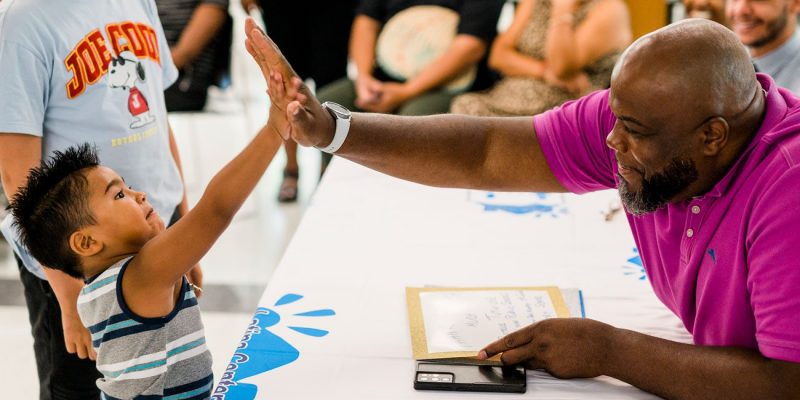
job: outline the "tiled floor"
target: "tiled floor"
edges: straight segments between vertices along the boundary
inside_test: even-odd
[[[215,376],[220,376],[246,327],[262,291],[279,261],[297,225],[318,180],[319,156],[315,150],[303,149],[299,155],[301,167],[300,198],[298,204],[282,205],[275,200],[285,158],[281,151],[255,191],[227,230],[202,262],[205,273],[206,293],[201,302],[208,343],[215,360],[214,369]],[[169,115],[180,148],[190,203],[195,203],[213,175],[245,145],[265,121],[268,102],[260,73],[244,50],[241,32],[237,29],[233,60],[233,86],[224,92],[214,92],[207,112]],[[3,387],[3,398],[37,399],[38,388],[30,330],[15,264],[6,247],[0,246],[0,352],[0,381]],[[243,21],[243,13],[235,7],[231,7],[237,22]]]

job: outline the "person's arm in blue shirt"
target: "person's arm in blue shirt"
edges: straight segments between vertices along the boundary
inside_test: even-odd
[[[81,358],[87,358],[95,359],[96,354],[92,346],[91,336],[80,320],[77,309],[77,298],[84,283],[61,272],[47,268],[43,268],[44,272],[60,306],[65,345],[68,352],[77,354]],[[11,200],[19,187],[24,186],[30,169],[40,164],[42,148],[41,137],[32,135],[13,133],[0,133],[0,173],[5,194]]]

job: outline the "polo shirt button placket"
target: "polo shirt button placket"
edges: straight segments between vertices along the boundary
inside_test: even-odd
[[[701,209],[699,205],[695,204],[692,204],[690,208],[692,214],[696,216],[697,215],[701,212]],[[687,237],[692,238],[694,235],[694,229],[690,228],[686,230],[686,233]],[[696,222],[693,217],[689,219],[692,220],[692,223]]]
[[[704,203],[702,198],[694,198],[688,206],[685,229],[684,233],[685,237],[681,242],[681,259],[683,263],[687,263],[689,258],[689,254],[694,246],[694,242],[693,238],[697,232],[696,229],[699,228],[699,221],[702,219],[699,212],[703,211],[700,204]]]
[[[693,205],[692,205],[690,209],[692,214],[697,215],[699,214],[701,210],[699,206],[695,204]],[[686,232],[686,236],[691,239],[694,235],[694,229],[690,228],[688,228]],[[691,217],[690,220],[692,219]]]

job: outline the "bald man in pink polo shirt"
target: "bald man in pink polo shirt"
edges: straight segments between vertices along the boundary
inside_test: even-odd
[[[503,362],[543,368],[560,378],[612,376],[665,398],[800,398],[800,167],[800,103],[788,90],[778,88],[769,76],[755,74],[748,53],[734,34],[721,25],[705,20],[686,20],[638,39],[623,55],[614,72],[610,90],[595,93],[533,118],[479,118],[450,115],[415,118],[353,113],[331,104],[320,105],[265,36],[248,23],[248,49],[263,69],[274,104],[285,113],[280,130],[302,145],[318,147],[388,174],[429,185],[515,191],[587,192],[617,187],[655,294],[681,319],[695,340],[693,345],[673,342],[586,319],[552,319],[533,324],[487,346],[479,355],[486,358],[502,352]]]

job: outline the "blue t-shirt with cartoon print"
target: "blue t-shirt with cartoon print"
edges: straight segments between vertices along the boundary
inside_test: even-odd
[[[183,188],[179,172],[170,150],[170,140],[163,91],[175,81],[177,75],[153,0],[65,1],[5,0],[0,3],[0,132],[42,136],[42,156],[45,160],[52,152],[85,142],[94,143],[102,163],[116,171],[134,188],[145,191],[158,213],[165,218],[171,216],[182,199]],[[9,214],[0,226],[3,234],[32,273],[44,279],[41,267],[19,243]]]

